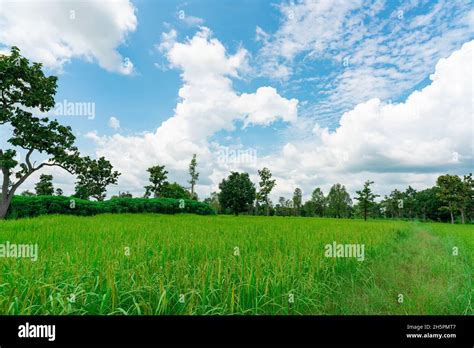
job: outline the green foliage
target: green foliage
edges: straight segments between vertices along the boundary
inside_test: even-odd
[[[301,216],[310,217],[314,217],[315,215],[316,208],[315,203],[311,200],[304,202],[302,209],[301,210]]]
[[[97,160],[93,160],[86,156],[81,162],[81,168],[75,188],[75,196],[82,199],[88,199],[91,197],[101,201],[105,199],[106,195],[107,186],[111,184],[116,184],[120,173],[113,171],[113,167],[109,161],[102,157]]]
[[[326,210],[327,204],[326,198],[325,197],[322,191],[319,187],[318,187],[314,189],[314,190],[311,197],[311,201],[314,203],[315,214],[320,217],[324,216]]]
[[[165,170],[165,166],[156,165],[147,169],[150,175],[149,180],[151,184],[144,187],[146,191],[145,192],[145,197],[149,197],[153,194],[155,198],[161,197],[162,191],[165,184],[167,184],[167,177],[168,171]]]
[[[41,196],[52,196],[54,193],[54,188],[52,180],[53,180],[53,176],[51,175],[41,174],[40,177],[40,181],[35,185],[35,189],[36,195]]]
[[[167,198],[152,199],[138,198],[116,198],[105,201],[91,201],[79,199],[74,197],[52,196],[15,196],[6,217],[10,219],[32,217],[49,214],[61,214],[87,216],[106,213],[158,213],[165,214],[192,213],[202,215],[214,214],[214,210],[208,204],[187,199],[182,200]]]
[[[300,213],[302,202],[302,192],[300,188],[296,188],[293,195],[293,203],[294,211],[295,215],[300,215]]]
[[[350,216],[352,203],[351,199],[344,186],[338,183],[331,187],[330,191],[327,198],[328,206],[328,216],[339,218],[348,217]]]
[[[273,188],[275,187],[276,183],[275,179],[272,180],[272,174],[268,168],[264,167],[262,170],[258,170],[258,172],[260,179],[259,185],[260,189],[256,195],[257,203],[261,203],[265,205],[266,213],[267,216],[270,215],[270,207],[269,196]]]
[[[186,199],[191,199],[193,198],[190,193],[183,187],[177,183],[176,182],[172,183],[170,183],[166,182],[163,186],[162,190],[161,191],[161,197],[164,198]]]
[[[248,173],[244,173],[232,172],[230,176],[222,181],[219,185],[220,192],[218,196],[220,204],[224,209],[228,209],[237,216],[241,212],[247,211],[252,206],[256,196],[256,190],[254,185],[251,181]]]
[[[367,221],[367,217],[371,208],[375,205],[375,198],[379,196],[373,193],[370,187],[370,185],[374,183],[373,181],[366,181],[362,190],[360,190],[356,191],[357,197],[354,198],[359,201],[358,205],[362,212],[365,221],[366,219]]]
[[[9,55],[0,55],[0,125],[6,125],[12,130],[11,137],[6,140],[13,148],[7,149],[0,149],[0,170],[3,176],[3,181],[1,185],[0,210],[0,220],[5,217],[17,189],[35,172],[45,167],[58,166],[72,174],[84,175],[87,179],[87,165],[93,163],[81,158],[78,149],[74,144],[75,137],[70,126],[63,126],[55,120],[50,120],[46,117],[34,117],[30,111],[37,108],[42,112],[47,112],[53,108],[55,104],[54,98],[57,87],[57,77],[53,76],[48,77],[44,75],[41,63],[30,63],[27,58],[21,56],[18,47],[12,47]],[[16,147],[25,150],[24,162],[20,163],[15,159],[16,153]],[[32,157],[35,152],[41,153],[47,160],[37,165]],[[100,199],[99,190],[94,186],[93,195]],[[40,193],[50,193],[49,188],[45,191],[40,187]],[[99,186],[104,183],[94,184]],[[82,190],[84,195],[88,193]]]
[[[195,192],[194,193],[194,188],[196,184],[199,177],[199,173],[197,171],[197,163],[196,154],[193,154],[193,157],[190,163],[189,168],[190,180],[188,181],[191,185],[191,198],[193,199],[197,199],[197,196]]]

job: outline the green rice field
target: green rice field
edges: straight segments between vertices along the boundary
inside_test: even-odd
[[[169,215],[147,214],[108,214],[91,217],[59,216],[45,216],[29,219],[0,221],[0,244],[38,244],[38,258],[0,257],[0,314],[17,315],[83,315],[88,314],[111,315],[270,315],[437,314],[453,314],[472,315],[474,244],[474,226],[382,220],[363,221],[358,220],[282,217]],[[364,245],[363,262],[354,257],[326,257],[325,246],[334,243]]]

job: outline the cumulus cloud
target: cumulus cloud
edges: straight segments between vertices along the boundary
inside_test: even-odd
[[[359,104],[351,110],[342,115],[339,127],[333,132],[316,125],[313,130],[313,139],[306,141],[286,144],[278,155],[260,159],[259,163],[264,163],[273,168],[281,183],[280,189],[287,193],[297,186],[303,186],[308,191],[316,185],[326,186],[337,181],[347,185],[353,192],[366,178],[381,180],[381,186],[391,190],[394,183],[406,182],[406,185],[416,183],[421,187],[434,184],[435,176],[448,172],[462,174],[472,171],[474,130],[473,109],[473,73],[472,68],[474,41],[470,41],[454,52],[448,58],[439,60],[433,73],[430,77],[431,83],[420,91],[415,91],[402,103],[395,104],[385,103],[375,98]]]
[[[125,43],[128,34],[136,30],[137,22],[134,5],[128,0],[95,1],[91,0],[71,1],[61,1],[55,0],[46,2],[32,1],[16,1],[0,0],[0,43],[7,46],[18,46],[27,57],[34,61],[42,62],[45,66],[59,70],[74,57],[97,63],[106,70],[123,74],[129,74],[133,72],[133,63],[127,58],[122,57],[116,48]]]
[[[260,87],[253,93],[239,94],[233,87],[233,79],[238,79],[248,70],[247,51],[241,47],[233,54],[229,54],[220,41],[213,37],[211,31],[203,26],[193,37],[182,42],[176,41],[177,36],[175,31],[162,35],[162,42],[158,46],[168,60],[170,67],[180,71],[183,84],[178,92],[179,100],[174,111],[174,115],[162,123],[156,131],[134,136],[125,136],[117,134],[110,137],[100,136],[92,132],[87,136],[98,144],[98,155],[104,155],[124,174],[120,179],[122,184],[132,187],[141,187],[146,179],[146,168],[157,163],[165,164],[176,177],[184,173],[194,152],[200,159],[202,183],[221,167],[226,167],[225,163],[217,163],[217,151],[221,148],[217,145],[209,144],[209,138],[221,130],[235,130],[237,120],[248,126],[258,125],[266,126],[279,119],[290,123],[297,119],[297,100],[284,98],[272,87]]]

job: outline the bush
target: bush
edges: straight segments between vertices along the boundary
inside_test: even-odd
[[[7,214],[7,218],[12,219],[31,217],[48,214],[64,214],[85,216],[89,216],[104,213],[144,213],[148,212],[165,214],[190,213],[202,215],[206,215],[215,214],[214,210],[208,204],[187,199],[183,200],[184,206],[180,207],[181,200],[177,199],[167,198],[148,199],[144,198],[115,198],[101,202],[83,200],[72,197],[52,196],[15,196]]]

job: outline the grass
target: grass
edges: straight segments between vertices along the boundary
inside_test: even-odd
[[[39,257],[37,261],[18,258],[0,258],[0,314],[71,314],[132,315],[196,314],[205,315],[228,314],[441,314],[472,314],[472,280],[474,240],[474,227],[398,221],[367,221],[308,218],[254,217],[136,214],[87,216],[50,216],[12,221],[0,221],[0,243],[38,243]],[[365,260],[361,263],[354,258],[329,258],[324,256],[324,245],[333,243],[365,244]],[[453,247],[458,247],[459,255],[453,256]],[[398,302],[401,293],[404,303]]]

